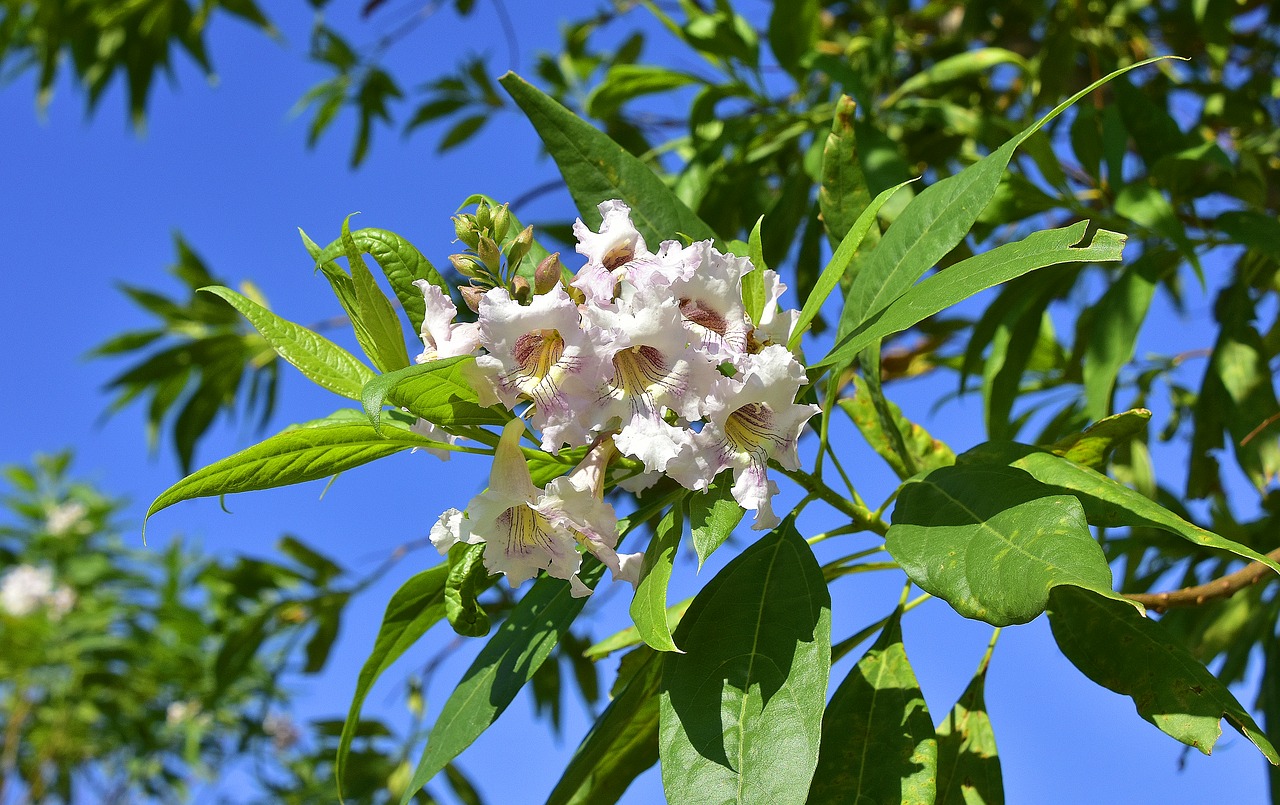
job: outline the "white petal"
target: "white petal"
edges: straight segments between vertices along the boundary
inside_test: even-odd
[[[468,524],[462,512],[454,507],[443,512],[428,534],[432,544],[442,555],[447,553],[452,546],[460,542],[471,542]]]

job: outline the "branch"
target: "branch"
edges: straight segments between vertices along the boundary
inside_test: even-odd
[[[1211,601],[1230,597],[1240,590],[1257,583],[1274,573],[1267,565],[1256,561],[1237,571],[1207,583],[1167,592],[1124,594],[1125,598],[1139,603],[1158,612],[1162,612],[1173,607],[1184,607],[1199,606]],[[1280,549],[1275,549],[1266,556],[1273,560],[1280,560]]]

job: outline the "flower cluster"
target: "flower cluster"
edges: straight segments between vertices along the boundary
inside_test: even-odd
[[[806,374],[785,345],[798,314],[778,311],[777,300],[785,288],[774,271],[763,271],[764,309],[756,322],[748,315],[742,293],[743,277],[754,269],[749,259],[719,252],[708,240],[685,246],[670,240],[651,251],[620,200],[600,204],[603,223],[594,233],[580,219],[573,228],[586,263],[572,279],[561,278],[558,257],[551,283],[541,270],[533,287],[490,287],[474,302],[479,326],[453,323],[455,308],[431,286],[424,286],[430,322],[423,325],[424,354],[440,354],[443,343],[476,352],[474,385],[484,405],[500,404],[528,419],[546,452],[593,445],[582,467],[540,490],[533,486],[517,445],[525,427],[519,420],[504,433],[489,489],[470,503],[467,517],[455,509],[445,513],[432,536],[442,550],[457,541],[486,542],[485,565],[492,572],[504,572],[514,585],[542,570],[576,582],[575,592],[590,592],[576,580],[580,545],[600,557],[620,577],[634,579],[639,559],[616,555],[616,517],[601,497],[608,451],[616,450],[644,467],[642,477],[630,479],[637,489],[665,474],[690,490],[705,490],[724,469],[732,471],[734,500],[755,514],[754,529],[770,529],[779,522],[770,505],[778,486],[766,475],[769,460],[798,469],[796,446],[802,428],[819,407],[793,402]]]
[[[14,617],[24,617],[43,607],[55,621],[69,612],[75,602],[75,593],[65,585],[55,585],[51,569],[25,565],[19,565],[8,572],[0,583],[0,610]]]

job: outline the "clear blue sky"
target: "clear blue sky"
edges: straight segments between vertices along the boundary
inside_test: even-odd
[[[0,463],[25,462],[34,452],[74,448],[77,471],[131,501],[126,513],[135,527],[150,499],[179,476],[169,450],[150,458],[143,447],[142,412],[132,408],[102,424],[103,384],[121,365],[83,360],[88,349],[119,331],[149,323],[112,285],[118,281],[177,290],[162,270],[172,259],[170,232],[180,231],[216,272],[234,282],[251,277],[284,317],[308,324],[334,315],[339,309],[300,245],[297,226],[323,243],[336,235],[345,214],[361,211],[355,224],[399,231],[439,265],[456,249],[448,216],[473,191],[508,200],[555,175],[526,123],[510,115],[489,126],[473,144],[441,158],[434,155],[432,135],[407,139],[380,131],[367,164],[357,172],[347,169],[350,122],[344,118],[314,152],[304,149],[305,123],[287,116],[296,99],[323,74],[303,58],[310,17],[298,4],[276,4],[283,47],[227,18],[214,23],[210,45],[220,82],[210,88],[192,65],[179,56],[176,87],[157,86],[146,136],[137,138],[127,124],[118,87],[106,96],[95,119],[85,122],[81,96],[64,80],[45,121],[37,120],[31,76],[0,89],[0,214],[11,244],[0,331],[0,374],[10,392],[0,424]],[[1004,632],[991,668],[988,695],[1010,803],[1260,801],[1265,795],[1265,763],[1253,747],[1228,728],[1212,759],[1187,750],[1136,716],[1131,702],[1089,683],[1058,653],[1044,619]],[[464,503],[483,485],[487,467],[479,457],[458,456],[447,466],[420,454],[403,455],[348,473],[320,500],[321,483],[229,499],[230,516],[213,501],[188,502],[160,515],[152,524],[153,547],[179,534],[217,552],[261,554],[284,532],[298,534],[358,572],[368,571],[398,545],[424,535],[441,510]],[[548,792],[588,724],[575,700],[568,700],[565,737],[556,742],[523,696],[461,760],[491,803],[538,801]],[[906,645],[936,722],[949,710],[977,664],[991,631],[932,601],[906,617]],[[427,552],[410,556],[385,581],[351,604],[328,670],[296,686],[301,717],[339,717],[345,712],[360,665],[368,654],[386,601],[404,578],[439,559]],[[488,4],[482,2],[476,18],[462,25],[443,11],[396,53],[406,84],[449,68],[468,51],[492,51],[497,69],[506,66],[506,46]],[[849,577],[833,586],[837,640],[884,616],[897,599],[899,573]],[[916,382],[890,391],[906,410],[959,450],[982,439],[977,399],[929,413],[938,386]],[[400,724],[406,720],[397,682],[453,637],[444,625],[390,670],[368,701],[368,710]],[[342,403],[286,368],[279,412],[268,430],[329,413]],[[534,51],[558,42],[556,18],[527,4],[511,4],[520,36],[521,71],[530,76]],[[208,462],[249,444],[255,435],[243,425],[223,424],[203,446],[197,460]],[[594,637],[605,637],[626,619],[626,595],[601,596]],[[471,657],[465,651],[439,670],[427,699],[437,709]],[[572,210],[567,194],[558,192],[519,212],[527,220],[563,218]],[[867,449],[853,448],[867,474],[868,500],[888,492],[886,473]],[[692,562],[678,564],[672,601],[694,592],[728,556],[696,577]],[[1203,334],[1173,321],[1167,311],[1155,338],[1182,337],[1190,348],[1208,345]],[[658,802],[661,790],[655,769],[628,793],[627,803]],[[829,527],[821,516],[806,515],[807,534]],[[562,14],[595,7],[582,2],[553,6]],[[602,666],[606,692],[617,662],[609,659]],[[833,671],[833,690],[856,656]],[[1192,300],[1193,312],[1208,310],[1206,297]],[[839,547],[871,543],[855,535]]]

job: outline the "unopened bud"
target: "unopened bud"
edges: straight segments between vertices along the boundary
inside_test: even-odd
[[[561,281],[563,269],[559,252],[551,254],[540,262],[534,273],[534,287],[536,295],[546,294],[555,288]]]
[[[461,275],[468,278],[475,279],[488,276],[489,273],[484,265],[474,255],[466,254],[455,254],[448,257],[455,270]]]
[[[457,239],[473,250],[477,247],[479,233],[475,217],[471,215],[458,215],[453,218]]]
[[[459,290],[463,301],[472,312],[479,313],[480,302],[487,290],[485,289],[471,285],[460,286]]]
[[[475,217],[478,229],[483,232],[492,228],[492,212],[487,202],[481,201],[477,205]]]
[[[479,240],[476,251],[480,259],[492,274],[496,275],[499,270],[501,262],[501,257],[499,248],[497,244],[492,238],[482,235]]]
[[[533,237],[533,226],[528,226],[515,237],[508,248],[507,256],[508,270],[514,272],[532,247]]]
[[[521,305],[527,305],[533,296],[530,284],[526,278],[522,276],[516,276],[512,282],[512,295]]]
[[[502,241],[510,227],[511,217],[508,204],[504,204],[493,209],[491,217],[492,221],[491,225],[493,236],[498,242]]]

